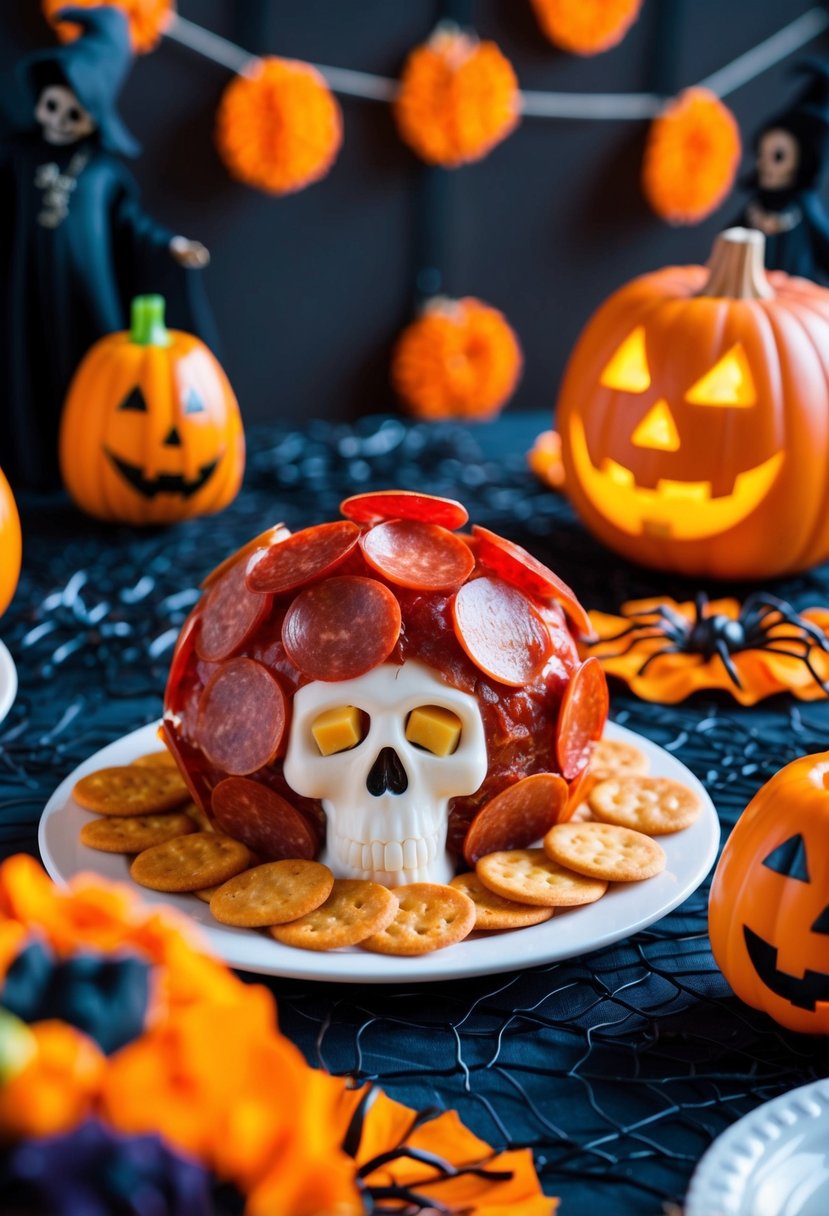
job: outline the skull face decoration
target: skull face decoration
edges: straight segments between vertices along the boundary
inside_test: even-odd
[[[521,548],[482,528],[457,536],[468,515],[459,503],[401,490],[348,498],[341,508],[346,519],[290,534],[280,525],[252,541],[206,579],[204,595],[181,631],[165,695],[164,735],[199,804],[223,832],[242,840],[263,858],[315,857],[319,851],[336,876],[370,878],[390,886],[422,881],[448,882],[459,854],[471,865],[484,852],[530,844],[567,813],[569,789],[580,779],[607,714],[606,688],[596,660],[579,663],[574,636],[590,631],[586,614],[565,584]]]
[[[55,146],[63,146],[75,143],[92,135],[97,129],[93,118],[80,102],[75,94],[68,86],[54,83],[43,89],[38,98],[35,110],[36,121],[41,125],[43,140]]]

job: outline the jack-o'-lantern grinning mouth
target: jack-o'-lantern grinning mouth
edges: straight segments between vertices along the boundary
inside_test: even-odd
[[[778,950],[744,924],[743,930],[746,947],[751,961],[758,976],[768,989],[797,1008],[814,1012],[817,1003],[829,1003],[829,974],[806,969],[802,977],[798,978],[778,969],[777,964]]]
[[[186,499],[193,497],[208,481],[221,461],[222,453],[214,461],[202,466],[197,476],[190,481],[180,474],[159,473],[155,478],[146,478],[139,467],[131,464],[118,457],[108,449],[104,449],[108,458],[120,475],[144,498],[153,499],[159,494],[174,494]]]
[[[590,458],[583,422],[577,414],[571,420],[572,453],[578,479],[593,504],[614,526],[631,535],[663,535],[678,540],[698,540],[721,534],[749,517],[766,498],[777,478],[783,463],[783,452],[778,452],[760,464],[737,474],[730,493],[714,496],[710,481],[684,481],[662,478],[653,489],[638,486],[632,470],[606,456],[598,469]]]

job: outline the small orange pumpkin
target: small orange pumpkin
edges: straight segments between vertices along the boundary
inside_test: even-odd
[[[829,557],[829,290],[806,280],[763,270],[764,237],[759,232],[736,228],[720,235],[708,266],[669,267],[638,278],[612,295],[584,328],[566,369],[557,409],[568,495],[586,526],[611,548],[636,562],[697,577],[761,579],[802,570]]]
[[[21,566],[22,544],[20,522],[14,498],[10,486],[0,470],[0,617],[4,613],[12,599],[17,585]]]
[[[783,768],[756,794],[731,833],[715,872],[709,900],[709,930],[714,957],[733,990],[745,1003],[764,1011],[786,1028],[803,1033],[829,1034],[829,751],[797,759]]]
[[[67,490],[81,509],[101,519],[136,524],[170,523],[223,509],[237,495],[244,469],[244,436],[236,398],[221,366],[205,345],[191,334],[168,330],[164,324],[164,300],[158,296],[142,296],[133,301],[131,330],[104,336],[87,354],[72,380],[62,419],[59,443],[61,471]]]

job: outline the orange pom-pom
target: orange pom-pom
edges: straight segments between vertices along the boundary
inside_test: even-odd
[[[546,36],[557,46],[572,53],[589,56],[611,49],[621,41],[639,14],[642,0],[531,0],[538,21]]]
[[[674,99],[651,125],[644,154],[642,182],[645,195],[652,209],[671,224],[695,224],[707,217],[724,199],[731,189],[739,166],[741,147],[739,128],[729,109],[711,91],[691,87]]]
[[[458,418],[481,420],[494,416],[510,397],[519,379],[523,362],[521,349],[514,332],[501,312],[471,297],[458,300],[436,299],[429,304],[423,314],[403,331],[394,350],[392,365],[392,382],[401,399],[415,416],[425,419]]]
[[[510,63],[493,42],[481,42],[451,27],[438,27],[429,41],[415,49],[409,56],[404,67],[394,111],[401,136],[418,155],[428,162],[446,167],[456,167],[482,158],[514,129],[519,119],[520,99],[517,79]]]
[[[156,47],[175,13],[175,0],[104,0],[109,6],[120,8],[128,19],[133,50],[137,53],[146,53]],[[62,41],[71,41],[80,35],[81,29],[77,24],[58,20],[56,14],[68,7],[99,7],[103,0],[42,0],[44,14]]]
[[[336,158],[342,143],[342,120],[340,108],[321,74],[306,63],[273,57],[261,60],[247,75],[237,77],[224,92],[217,115],[216,144],[229,173],[246,184],[277,195],[295,192],[325,176]]]

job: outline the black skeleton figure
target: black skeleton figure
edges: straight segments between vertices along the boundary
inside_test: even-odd
[[[737,224],[761,230],[766,235],[766,266],[824,283],[829,282],[829,217],[818,192],[829,158],[829,64],[810,59],[798,67],[809,74],[809,82],[791,107],[766,122],[755,139],[756,167],[746,183],[753,193]]]
[[[132,296],[154,292],[166,295],[171,324],[209,339],[211,327],[206,303],[193,279],[193,271],[207,264],[210,255],[201,244],[173,234],[141,209],[135,181],[115,154],[135,156],[139,148],[119,117],[114,103],[132,60],[127,21],[119,8],[64,9],[62,15],[83,27],[82,36],[74,42],[31,55],[19,64],[21,85],[30,104],[37,127],[0,143],[0,465],[14,484],[46,488],[58,483],[57,438],[61,408],[71,376],[89,347],[103,335],[126,327]]]

